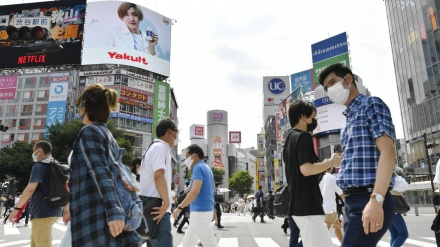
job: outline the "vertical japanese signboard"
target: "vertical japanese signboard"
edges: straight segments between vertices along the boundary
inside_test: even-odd
[[[18,76],[0,76],[0,100],[4,100],[15,99],[16,90],[18,78]]]
[[[153,109],[154,115],[153,135],[153,139],[157,138],[155,129],[158,123],[161,118],[169,117],[169,105],[170,87],[168,83],[162,81],[156,80],[154,94],[154,111]]]
[[[55,124],[58,122],[62,124],[65,120],[66,108],[66,103],[68,92],[68,82],[52,82],[51,84],[49,96],[49,101],[47,111],[46,122],[45,135],[47,135],[48,129],[51,125]]]

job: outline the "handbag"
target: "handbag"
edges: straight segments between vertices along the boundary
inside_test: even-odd
[[[224,198],[223,195],[215,194],[214,196],[215,202],[219,203],[223,203],[224,202]]]
[[[395,212],[398,213],[403,214],[407,213],[410,209],[410,208],[405,199],[403,196],[393,195],[392,196],[394,202],[395,208]]]
[[[274,203],[274,212],[275,216],[282,218],[284,218],[288,217],[289,205],[290,201],[289,200],[289,191],[288,186],[289,185],[285,184],[281,186],[276,190],[276,191]]]
[[[147,224],[146,226],[144,222],[144,220],[141,224],[136,230],[140,236],[143,240],[152,239],[156,239],[157,235],[158,225],[158,221],[153,219],[158,215],[152,215],[151,212],[153,212],[153,208],[156,207],[161,207],[162,205],[162,198],[150,197],[139,195],[139,197],[142,201],[143,207],[143,214],[146,220]]]

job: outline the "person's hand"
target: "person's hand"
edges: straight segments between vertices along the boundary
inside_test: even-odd
[[[383,201],[382,203],[378,203],[373,200],[375,199],[370,199],[370,200],[364,209],[362,215],[362,220],[365,234],[372,233],[374,233],[382,229],[383,225],[383,218],[384,220],[383,213],[383,206],[382,208]]]
[[[157,223],[159,223],[163,216],[164,216],[168,209],[169,205],[164,204],[160,207],[154,207],[153,210],[157,210],[150,213],[153,215],[158,215],[152,220],[157,220]]]
[[[173,214],[172,215],[174,220],[176,221],[177,220],[177,216],[180,214],[181,210],[182,209],[176,208],[173,212]]]
[[[336,153],[335,153],[331,156],[330,160],[331,160],[334,167],[340,167],[341,163],[342,155],[340,155]]]
[[[63,213],[63,221],[65,224],[66,226],[67,224],[70,220],[70,211],[68,210],[64,210]]]
[[[18,212],[19,211],[14,209],[10,214],[8,218],[9,221],[14,223],[16,223],[12,221],[15,216],[16,216]]]
[[[114,237],[118,236],[123,230],[125,226],[125,224],[123,220],[116,220],[108,222],[108,224],[110,231],[111,235]]]
[[[157,45],[158,41],[158,37],[157,33],[153,32],[155,31],[150,31],[152,32],[151,38],[152,38],[151,42],[149,39],[148,41],[149,47],[155,48],[154,47]]]

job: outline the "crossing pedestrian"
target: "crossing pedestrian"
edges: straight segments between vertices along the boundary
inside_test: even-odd
[[[32,157],[35,164],[33,165],[29,181],[14,209],[9,216],[10,221],[14,218],[18,212],[30,198],[30,215],[32,224],[31,233],[31,247],[48,247],[52,245],[52,226],[58,219],[61,216],[62,208],[55,208],[49,205],[44,198],[48,193],[49,187],[50,163],[54,160],[52,156],[52,146],[50,142],[46,141],[39,141],[34,145],[33,150]]]
[[[125,215],[113,181],[112,169],[114,165],[113,157],[119,157],[119,146],[108,129],[107,124],[109,120],[111,110],[116,110],[118,103],[118,93],[113,89],[107,89],[99,84],[92,84],[79,97],[77,101],[82,122],[85,126],[81,130],[74,145],[70,166],[71,170],[68,184],[70,191],[69,209],[71,217],[72,247],[82,246],[106,246],[110,247],[123,246],[140,246],[141,242],[139,235],[134,231],[124,231],[125,225]],[[89,170],[87,162],[89,162],[93,172]]]
[[[191,144],[186,150],[186,154],[185,165],[192,170],[192,174],[189,193],[183,201],[177,207],[173,214],[175,219],[182,209],[190,205],[191,215],[191,223],[187,230],[183,240],[182,247],[192,247],[196,245],[198,238],[203,246],[215,247],[218,246],[218,242],[209,224],[211,223],[214,207],[214,176],[209,166],[203,161],[204,157],[204,153],[202,148],[196,144]]]
[[[220,202],[215,202],[214,207],[215,205],[215,209],[216,219],[215,218],[217,228],[222,229],[220,228],[224,228],[221,224],[221,219],[222,213],[221,206]],[[219,188],[220,184],[221,183],[215,183],[215,190],[217,194],[220,194]]]
[[[320,189],[323,199],[323,207],[325,215],[325,219],[324,220],[329,230],[332,225],[334,227],[335,235],[341,243],[342,242],[343,236],[341,231],[340,224],[337,212],[336,198],[335,194],[339,195],[342,198],[344,198],[341,188],[336,184],[336,177],[331,174],[333,168],[328,168],[326,172],[319,185]],[[325,162],[329,159],[325,159],[324,162]]]
[[[290,200],[288,213],[296,224],[300,230],[303,243],[305,247],[320,246],[334,246],[329,232],[323,223],[324,219],[324,211],[322,207],[323,200],[319,187],[319,179],[325,170],[334,166],[339,167],[341,157],[335,153],[327,162],[318,162],[318,158],[314,150],[313,138],[309,132],[313,131],[317,127],[316,114],[316,109],[313,104],[307,103],[296,99],[289,107],[289,119],[292,129],[286,138],[283,150],[283,159],[285,164],[285,172],[287,179]]]
[[[262,191],[262,186],[260,185],[258,190],[255,195],[256,204],[255,208],[256,208],[254,213],[252,217],[252,220],[255,222],[257,216],[261,217],[260,218],[260,222],[262,223],[266,223],[264,220],[264,203],[263,205],[264,198],[264,194]]]
[[[171,192],[172,174],[171,157],[170,152],[171,148],[177,145],[179,140],[179,131],[177,126],[171,118],[165,118],[160,120],[156,128],[156,135],[157,137],[148,149],[144,153],[142,158],[140,184],[141,184],[140,197],[143,198],[158,198],[162,200],[162,206],[159,208],[155,208],[152,214],[158,215],[153,219],[157,221],[157,238],[147,240],[147,245],[150,247],[172,247],[173,243],[173,238],[171,232],[171,224],[170,220],[171,210]]]
[[[408,230],[405,221],[400,213],[396,212],[393,218],[392,223],[389,229],[391,236],[390,243],[390,247],[399,247],[403,245],[408,237]],[[408,185],[405,179],[396,173],[395,174],[395,182],[393,188],[390,192],[393,196],[403,196],[403,192],[407,191]]]
[[[346,118],[345,126],[341,130],[341,142],[343,150],[343,157],[337,180],[337,184],[341,187],[345,196],[344,235],[342,246],[376,246],[391,224],[394,213],[394,205],[389,190],[394,186],[394,179],[393,172],[395,164],[394,126],[389,108],[380,98],[366,96],[359,93],[354,76],[351,69],[339,63],[336,63],[325,68],[319,76],[319,83],[323,86],[329,97],[334,103],[347,106],[343,113]]]

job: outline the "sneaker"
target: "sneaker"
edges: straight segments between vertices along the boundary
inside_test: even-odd
[[[183,231],[178,229],[177,232],[177,233],[182,234],[186,233]]]
[[[261,220],[261,223],[267,223],[263,220]]]
[[[27,227],[28,225],[29,224],[25,224],[24,227]]]
[[[216,227],[220,228],[225,228],[223,226],[219,225],[219,226]]]
[[[255,223],[255,218],[253,217],[252,218],[252,219]]]

